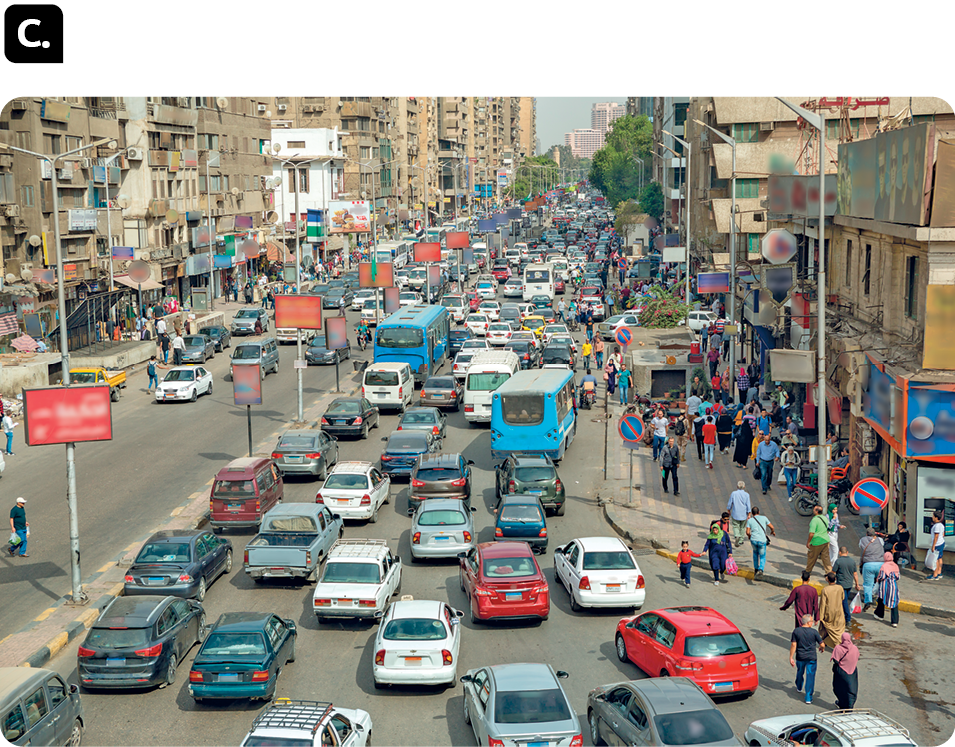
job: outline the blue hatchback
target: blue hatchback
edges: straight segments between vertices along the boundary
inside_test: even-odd
[[[439,450],[441,446],[440,439],[430,431],[418,430],[403,430],[393,432],[390,437],[382,439],[387,441],[387,445],[381,456],[381,471],[390,477],[401,476],[410,477],[414,467],[419,457]]]
[[[498,508],[494,534],[495,541],[507,540],[527,542],[535,553],[546,552],[547,544],[546,514],[538,497],[530,494],[504,494]]]

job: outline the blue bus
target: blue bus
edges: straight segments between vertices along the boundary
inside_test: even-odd
[[[447,308],[440,306],[418,304],[404,307],[379,323],[376,330],[374,350],[374,362],[408,362],[414,373],[416,382],[423,383],[440,368],[447,359],[449,346],[450,317]]]
[[[575,379],[570,369],[544,368],[516,372],[493,393],[491,419],[491,453],[493,459],[503,459],[509,454],[517,452],[543,453],[555,460],[561,459],[576,435]]]

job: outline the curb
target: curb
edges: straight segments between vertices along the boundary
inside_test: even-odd
[[[656,550],[656,554],[676,562],[677,555],[656,538],[634,534],[629,530],[622,527],[613,504],[609,502],[602,504],[604,516],[616,533],[632,544],[648,545]],[[757,579],[752,568],[740,566],[736,577],[789,589],[801,585],[801,579],[792,579],[786,576],[765,573]],[[902,599],[899,603],[899,610],[908,613],[955,620],[955,610],[931,606],[916,602]],[[702,558],[692,558],[692,566],[710,571],[709,562]],[[816,582],[810,583],[818,591],[822,591],[822,585]]]

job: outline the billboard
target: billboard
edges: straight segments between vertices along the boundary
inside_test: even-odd
[[[233,367],[234,405],[262,405],[262,373],[261,366],[251,365],[238,365]]]
[[[330,216],[329,233],[334,234],[366,232],[371,232],[370,202],[364,200],[354,201],[337,201],[333,200],[328,203]]]
[[[396,287],[384,288],[384,310],[386,314],[391,314],[397,312],[400,308],[400,288]]]
[[[441,281],[441,269],[439,265],[428,265],[428,282],[431,288],[433,289],[438,287]],[[429,302],[427,299],[425,303]]]
[[[505,225],[510,221],[506,212],[496,213],[492,216],[497,226]]]
[[[469,232],[451,232],[446,235],[446,245],[448,249],[462,249],[468,247],[470,242]]]
[[[837,200],[839,214],[872,219],[875,214],[876,172],[876,138],[871,138],[852,143],[840,144],[838,150]]]
[[[25,442],[31,446],[112,440],[110,386],[82,386],[25,389],[23,393]]]
[[[907,458],[955,456],[955,394],[951,385],[941,384],[920,384],[910,380],[908,387],[906,414],[907,418],[905,446]]]
[[[304,295],[275,295],[275,328],[310,329],[322,329],[322,298],[318,296]]]
[[[439,262],[441,259],[441,247],[440,242],[415,242],[413,253],[415,262]]]
[[[950,227],[955,226],[955,141],[949,140],[940,140],[937,145],[937,155],[936,159],[930,225],[934,227]]]
[[[518,207],[519,208],[510,208],[506,210],[506,214],[509,219],[520,219],[522,215],[522,209]]]
[[[769,214],[789,216],[800,218],[819,219],[819,175],[774,175],[769,175],[768,186]],[[825,216],[830,217],[835,214],[837,203],[837,178],[827,175],[825,182]]]
[[[697,288],[697,292],[701,294],[720,293],[724,293],[729,292],[729,272],[711,272],[709,273],[698,273]]]
[[[394,285],[393,274],[393,263],[376,263],[374,270],[371,262],[359,262],[359,288],[387,288]]]
[[[955,370],[955,348],[948,337],[955,328],[955,285],[933,285],[929,284],[926,289],[926,314],[924,332],[923,368],[932,369]]]
[[[477,230],[483,233],[494,232],[497,228],[497,222],[493,219],[479,219],[477,225]]]
[[[325,319],[325,328],[326,348],[329,350],[340,349],[348,347],[347,332],[347,319],[343,316],[332,316]]]

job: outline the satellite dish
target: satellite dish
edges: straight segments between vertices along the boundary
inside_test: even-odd
[[[166,212],[165,216],[167,223],[174,224],[178,223],[179,217],[179,213],[175,209],[171,209]]]
[[[227,98],[223,97],[216,97],[216,104],[218,108],[223,110],[228,109],[229,103]]]
[[[280,176],[275,176],[272,180],[274,186],[276,187],[280,186],[283,182],[283,178]]]
[[[265,113],[266,118],[271,118],[272,114],[271,110],[267,110]]]
[[[107,145],[108,148],[112,150],[116,150],[118,146],[118,144],[116,140],[110,140],[110,141]]]
[[[26,268],[21,271],[20,275],[22,279],[28,282],[33,279],[33,270]]]
[[[31,235],[28,240],[29,245],[33,247],[39,247],[42,242],[41,238],[36,235]]]
[[[16,277],[13,273],[9,273],[5,275],[5,280],[8,284],[12,284],[15,283],[17,278]]]
[[[116,199],[116,201],[120,208],[126,209],[130,204],[130,199],[127,195],[123,194],[119,194]]]
[[[282,147],[281,144],[276,142],[272,144],[272,149],[273,153],[277,154],[281,151]]]
[[[266,221],[271,224],[277,223],[279,217],[276,211],[269,211],[266,216]]]
[[[238,196],[239,192],[239,190],[237,187],[233,187],[230,191],[233,196]]]

